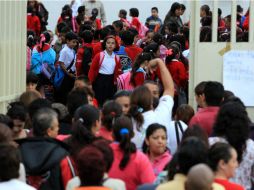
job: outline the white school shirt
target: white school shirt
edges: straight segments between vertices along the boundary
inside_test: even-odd
[[[100,75],[101,74],[108,75],[112,75],[114,72],[116,64],[115,60],[115,56],[116,56],[114,52],[113,51],[112,55],[109,55],[105,50],[104,53],[104,58],[99,70]]]
[[[20,181],[20,180],[15,179],[11,179],[11,180],[4,182],[0,182],[0,190],[37,190],[34,187],[30,186],[25,183]]]
[[[170,126],[170,122],[172,121],[172,110],[174,102],[172,97],[168,95],[167,95],[160,97],[159,103],[155,110],[151,110],[143,113],[142,114],[144,118],[144,122],[142,126],[140,127],[140,131],[137,130],[137,123],[132,118],[134,131],[134,136],[132,139],[132,141],[136,146],[138,150],[142,150],[142,146],[145,139],[146,131],[146,130],[150,124],[157,123],[163,125],[167,128],[171,127]]]
[[[76,59],[75,51],[67,46],[67,45],[66,43],[64,47],[60,52],[59,61],[64,63],[64,64],[66,68],[67,69],[70,64],[71,64],[74,59],[74,61],[76,60],[75,57]],[[74,63],[71,68],[71,69],[74,73],[76,71],[75,62]]]

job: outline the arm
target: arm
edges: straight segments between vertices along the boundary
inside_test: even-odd
[[[173,97],[174,97],[174,85],[172,77],[167,68],[165,64],[161,59],[157,58],[155,59],[150,61],[148,67],[151,73],[152,73],[157,70],[155,69],[158,67],[160,71],[161,78],[164,89],[163,95],[169,95]]]
[[[98,66],[99,66],[100,53],[96,54],[96,56],[92,59],[92,63],[89,70],[88,77],[90,82],[93,83],[96,77],[99,70]]]

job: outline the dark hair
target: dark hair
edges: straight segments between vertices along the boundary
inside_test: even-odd
[[[27,112],[23,104],[19,102],[15,102],[10,104],[10,108],[8,109],[7,114],[12,120],[17,119],[25,122],[27,114]]]
[[[126,45],[132,45],[134,41],[134,34],[129,30],[125,30],[127,31],[123,31],[121,34],[121,39],[125,46]]]
[[[113,126],[113,133],[116,141],[119,142],[120,149],[123,151],[123,157],[121,161],[119,166],[122,171],[126,166],[130,160],[130,158],[131,154],[136,152],[136,148],[135,144],[131,142],[131,139],[134,135],[133,131],[132,122],[127,116],[121,116],[115,120],[115,122]]]
[[[8,143],[12,141],[13,140],[12,133],[12,132],[9,126],[8,126],[2,122],[0,120],[0,144],[4,143]]]
[[[140,34],[138,33],[140,32],[136,31],[138,30],[132,27],[127,30],[131,32],[132,32],[134,36],[134,37]]]
[[[130,16],[133,17],[138,17],[139,15],[139,10],[136,8],[132,8],[128,11],[130,11]]]
[[[95,140],[92,144],[94,146],[98,149],[103,153],[104,160],[106,164],[106,171],[107,173],[110,169],[114,160],[113,150],[112,149],[109,145],[109,142],[107,140],[101,139],[97,139],[99,140]]]
[[[67,26],[68,25],[64,22],[61,22],[57,24],[57,32],[60,33],[63,28]]]
[[[28,108],[29,115],[30,119],[33,119],[34,114],[40,109],[43,108],[51,108],[51,104],[52,104],[49,100],[40,98],[37,99],[30,103],[29,107]]]
[[[218,113],[217,118],[214,125],[213,130],[215,136],[224,137],[228,142],[228,143],[236,149],[238,156],[238,158],[239,164],[242,160],[243,154],[246,148],[246,141],[248,140],[249,136],[249,125],[250,121],[247,113],[244,106],[243,107],[240,103],[234,102],[228,102],[221,106],[221,107]]]
[[[210,16],[204,16],[206,17],[202,17],[200,23],[201,21],[201,25],[204,26],[210,26],[211,28],[212,22],[212,17]]]
[[[106,44],[108,39],[114,39],[115,41],[115,45],[116,43],[115,49],[112,51],[117,51],[119,49],[119,45],[115,37],[116,36],[110,35],[106,37],[105,37],[102,43],[102,49],[105,50],[106,48]]]
[[[201,26],[200,35],[200,42],[211,42],[212,40],[212,30],[210,26],[203,26],[202,28]]]
[[[204,89],[207,82],[208,81],[203,81],[198,84],[196,86],[194,90],[194,91],[196,95],[200,95],[204,94]]]
[[[40,35],[40,37],[39,42],[40,40],[40,45],[38,46],[40,49],[39,48],[40,52],[43,52],[43,50],[45,43],[49,43],[50,39],[50,35],[49,32],[45,31]]]
[[[0,181],[3,182],[18,178],[19,176],[20,160],[20,156],[18,150],[13,146],[9,144],[0,144],[0,153],[1,151],[0,158],[1,162],[0,163],[0,169],[1,167],[0,174]]]
[[[144,47],[143,52],[146,52],[152,54],[150,55],[154,55],[151,57],[155,58],[155,55],[156,53],[159,49],[160,48],[158,44],[154,42],[151,42],[151,43]]]
[[[110,31],[111,30],[107,27],[105,27],[101,29],[100,32],[100,40],[104,40],[104,38],[105,38],[109,35]]]
[[[74,40],[78,40],[78,36],[73,32],[68,32],[67,34],[66,32],[65,39],[69,41]]]
[[[223,103],[228,101],[230,98],[235,97],[234,93],[233,92],[228,90],[224,90],[224,95],[223,96],[224,100],[223,98]]]
[[[98,122],[100,118],[100,113],[98,109],[93,106],[89,105],[83,105],[76,110],[74,117],[74,122],[72,126],[72,133],[71,138],[67,139],[67,143],[70,147],[70,153],[74,158],[75,159],[77,155],[78,152],[85,146],[92,143],[94,141],[95,137],[93,133],[92,132],[92,128],[97,120]]]
[[[189,123],[189,122],[194,115],[194,110],[190,105],[186,104],[183,104],[179,106],[176,111],[176,118],[177,120],[181,120],[182,121],[188,125]]]
[[[243,11],[243,7],[242,9],[241,5],[237,5],[237,12],[242,13]]]
[[[172,60],[176,58],[177,55],[181,56],[180,55],[180,51],[178,47],[174,45],[171,45],[169,48],[170,51],[171,49],[172,53],[171,55],[167,55],[166,58],[166,64],[170,64]]]
[[[112,24],[116,26],[118,29],[119,27],[121,31],[123,28],[123,22],[121,20],[117,20],[112,23]]]
[[[173,35],[171,35],[169,39],[170,45],[170,46],[172,45],[176,45],[178,46],[180,51],[180,55],[182,54],[181,52],[185,50],[185,38],[183,34],[178,34],[180,33]]]
[[[112,100],[111,101],[107,101],[103,106],[102,111],[103,116],[102,118],[102,122],[103,126],[104,126],[110,131],[112,131],[112,126],[116,118],[121,116],[122,112],[122,106],[116,102]]]
[[[79,6],[78,9],[78,13],[81,14],[85,11],[85,6],[83,5],[84,6]]]
[[[164,130],[167,137],[167,131],[166,127],[160,124],[156,123],[149,125],[147,129],[146,130],[146,137],[144,138],[149,139],[150,136],[156,131],[160,129]],[[144,142],[142,148],[143,152],[146,153],[147,153],[148,149],[148,147],[145,141]]]
[[[31,83],[37,84],[39,79],[37,75],[32,72],[28,72],[30,73],[27,73],[26,78],[26,84]]]
[[[93,36],[94,38],[93,32],[92,32],[88,30],[84,30],[81,35],[82,38],[85,43],[91,43],[93,40]]]
[[[79,175],[81,182],[81,186],[97,186],[102,185],[102,182],[104,174],[106,170],[106,164],[104,160],[103,153],[97,148],[93,146],[88,146],[81,149],[81,150],[78,154],[76,164],[77,162],[77,167]]]
[[[154,11],[158,12],[158,8],[157,7],[153,7],[152,6],[151,11],[156,10]]]
[[[73,116],[77,108],[83,105],[88,104],[87,93],[87,91],[83,88],[76,88],[78,89],[74,89],[68,94],[67,101],[67,107],[70,115]]]
[[[117,92],[116,92],[113,98],[115,100],[120,97],[124,97],[125,96],[130,97],[131,93],[131,92],[126,90],[122,90]]]
[[[179,4],[181,5],[181,9],[184,10],[186,10],[186,8],[184,4]]]
[[[163,35],[159,33],[155,33],[153,37],[153,41],[159,45],[165,44],[164,43],[165,39]]]
[[[130,105],[129,114],[132,118],[133,117],[137,124],[137,130],[140,130],[140,128],[142,125],[144,121],[143,115],[142,114],[143,112],[151,110],[152,103],[153,97],[151,93],[147,87],[143,85],[136,88],[135,88],[130,97]],[[142,97],[141,95],[142,93]]]
[[[175,12],[177,9],[181,9],[181,4],[177,2],[174,2],[171,6],[170,10],[168,14],[171,16],[176,16],[175,13]]]
[[[229,161],[232,157],[231,151],[233,148],[233,147],[226,143],[218,142],[216,143],[210,147],[208,154],[208,163],[211,168],[214,172],[216,172],[218,168],[219,161],[222,160],[226,163],[230,162]]]
[[[197,164],[202,163],[207,163],[208,149],[204,142],[196,137],[189,137],[182,142],[176,154],[177,154],[178,159],[179,173],[181,173],[187,175],[188,172],[191,167]]]
[[[39,137],[43,137],[47,136],[47,130],[52,127],[52,123],[54,119],[58,119],[58,115],[57,114],[53,109],[49,108],[40,108],[35,114],[32,120],[33,134],[34,136]]]
[[[202,5],[201,8],[201,10],[205,12],[206,14],[206,16],[211,16],[212,12],[211,14],[210,7],[207,5]]]
[[[139,54],[136,59],[132,67],[131,74],[130,82],[135,88],[137,84],[135,82],[135,77],[137,73],[137,70],[141,67],[139,66],[145,62],[145,61],[149,61],[153,58],[152,57],[151,53],[147,53],[146,52]]]
[[[36,46],[36,42],[35,33],[33,30],[27,30],[27,46],[31,49],[35,44]]]
[[[168,29],[171,34],[177,34],[178,32],[178,27],[176,23],[172,23],[170,22],[165,25]]]
[[[208,149],[209,145],[208,140],[208,136],[204,129],[202,128],[198,125],[194,125],[192,126],[187,128],[185,132],[183,133],[182,140],[183,141],[188,138],[191,137],[196,137],[201,140],[203,141],[203,142],[207,147]]]
[[[59,32],[60,33],[64,34],[64,35],[71,31],[71,28],[67,25],[65,26],[63,26]]]
[[[213,81],[208,81],[205,86],[204,90],[205,100],[207,105],[210,106],[220,106],[220,105],[222,102],[224,93],[224,89],[223,85],[219,82]]]
[[[222,11],[219,7],[218,9],[218,17],[221,17],[222,13]]]
[[[122,8],[119,12],[123,17],[124,15],[125,20],[126,19],[127,13],[127,11],[123,9]]]

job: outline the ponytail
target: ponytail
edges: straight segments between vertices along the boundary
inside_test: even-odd
[[[170,64],[170,63],[172,60],[177,58],[177,55],[179,55],[180,57],[179,53],[180,55],[180,51],[179,48],[174,45],[171,45],[167,51],[166,52],[166,56],[167,54],[166,59],[166,64]]]
[[[47,44],[50,40],[50,34],[46,31],[44,32],[40,35],[40,36],[39,51],[42,52],[43,52],[43,48],[46,42]]]
[[[123,157],[121,161],[120,160],[119,168],[122,170],[126,167],[130,160],[131,154],[136,152],[136,148],[135,144],[131,142],[131,138],[133,137],[134,133],[133,134],[132,122],[129,118],[125,116],[120,116],[122,117],[117,118],[114,124],[113,129],[114,134],[115,138],[116,141],[119,142],[119,146],[120,148],[123,152]]]

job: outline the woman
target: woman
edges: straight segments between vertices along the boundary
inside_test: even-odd
[[[236,169],[236,173],[232,180],[232,181],[241,185],[247,190],[250,190],[252,186],[251,178],[253,177],[254,155],[254,143],[249,137],[249,125],[250,121],[247,113],[243,104],[234,100],[228,102],[221,106],[220,110],[217,117],[213,130],[214,137],[209,138],[209,144],[212,145],[217,142],[226,142],[235,148],[238,155],[237,159],[239,163],[239,167]]]
[[[172,23],[176,24],[178,29],[181,27],[183,27],[183,25],[182,21],[180,17],[181,13],[181,4],[177,2],[176,2],[174,3],[173,3],[170,10],[167,14],[164,21],[164,25],[166,25],[168,23]]]
[[[224,186],[225,190],[243,190],[245,189],[241,186],[235,183],[230,182],[229,179],[232,177],[234,177],[236,168],[238,167],[237,154],[236,150],[231,146],[225,143],[220,143],[218,142],[213,145],[210,149],[208,155],[209,164],[212,169],[215,173],[215,182],[220,184]]]

